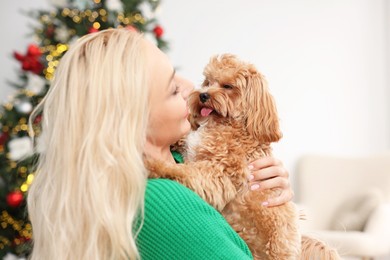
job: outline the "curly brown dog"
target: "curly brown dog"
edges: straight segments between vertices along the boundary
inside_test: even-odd
[[[167,178],[175,180],[192,189],[210,204],[220,211],[234,229],[247,243],[255,259],[278,259],[282,260],[299,259],[305,254],[305,259],[321,259],[321,255],[326,255],[327,259],[337,259],[337,253],[320,242],[305,237],[301,239],[298,227],[299,214],[294,204],[290,202],[278,207],[265,207],[260,204],[271,196],[275,196],[281,191],[277,189],[265,191],[251,191],[248,182],[249,171],[247,167],[248,163],[263,156],[271,154],[271,143],[279,140],[282,136],[279,127],[279,121],[275,104],[264,78],[253,65],[241,61],[233,55],[227,54],[212,57],[204,72],[205,79],[200,90],[195,90],[188,98],[191,116],[191,123],[198,129],[190,133],[186,138],[184,144],[184,153],[185,163],[174,165],[154,160],[148,160],[146,164],[150,172],[150,178]],[[301,245],[304,245],[302,249],[309,248],[313,250],[313,254],[307,252],[301,256]],[[317,256],[315,252],[324,252]]]

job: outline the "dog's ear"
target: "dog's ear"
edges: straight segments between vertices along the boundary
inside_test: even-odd
[[[256,71],[250,74],[247,79],[246,98],[247,120],[247,129],[254,137],[262,143],[266,143],[275,142],[281,139],[282,135],[279,126],[279,120],[275,103],[273,98],[268,89],[268,84],[261,74]]]
[[[187,118],[190,123],[191,127],[192,132],[193,131],[196,131],[199,127],[200,125],[198,121],[198,118],[196,118],[190,113]]]

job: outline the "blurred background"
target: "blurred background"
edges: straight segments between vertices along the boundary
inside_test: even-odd
[[[254,64],[268,79],[270,89],[276,100],[284,136],[280,142],[274,145],[275,156],[283,161],[290,173],[297,196],[301,191],[297,183],[300,159],[308,155],[324,155],[345,158],[364,158],[390,152],[390,1],[386,0],[250,0],[223,0],[205,1],[163,0],[153,12],[153,17],[157,18],[164,40],[170,45],[166,52],[179,73],[193,81],[198,87],[202,81],[202,70],[212,54],[233,53]],[[51,10],[67,0],[8,0],[3,3],[3,11],[0,17],[1,38],[0,51],[0,102],[8,102],[15,92],[10,83],[17,81],[20,64],[13,56],[14,51],[24,53],[34,37],[32,29],[38,22],[25,14],[32,10]],[[70,2],[82,4],[83,0],[75,0]],[[386,167],[386,173],[390,174],[390,169]]]

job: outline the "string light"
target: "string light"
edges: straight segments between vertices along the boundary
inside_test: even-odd
[[[124,18],[124,14],[123,13],[119,13],[117,17],[117,21],[120,22],[122,22]]]
[[[11,226],[14,230],[18,232],[21,238],[17,238],[13,241],[18,240],[20,244],[21,240],[27,239],[31,239],[32,235],[32,228],[30,223],[25,223],[24,221],[20,220],[18,221],[13,218],[12,217],[7,211],[3,210],[1,215],[0,216],[0,222],[1,228],[5,229],[9,226]],[[0,237],[0,249],[2,244],[4,246],[10,244],[10,241],[4,237]]]
[[[130,18],[126,18],[128,17],[124,18],[122,22],[126,25],[129,25],[131,22]]]
[[[66,51],[68,50],[68,45],[62,44],[58,44],[57,47],[57,51],[61,54]]]
[[[70,13],[70,9],[66,8],[64,8],[61,13],[62,16],[65,17],[69,15]]]
[[[79,10],[78,9],[75,9],[71,10],[70,14],[71,16],[75,16],[79,14]]]
[[[134,19],[137,21],[140,21],[142,17],[139,13],[138,13],[134,15]]]
[[[42,15],[40,18],[40,19],[43,23],[47,23],[46,24],[50,22],[50,19],[48,15]]]
[[[54,72],[54,68],[50,67],[48,68],[47,69],[47,73],[53,74]]]
[[[43,71],[46,79],[48,80],[52,80],[53,79],[55,70],[58,66],[60,57],[62,57],[62,54],[68,50],[69,46],[66,44],[58,43],[60,44],[54,45],[46,46],[46,48],[43,48],[43,52],[48,52],[45,59],[48,61],[48,67]]]
[[[93,28],[98,29],[101,27],[100,23],[98,22],[94,22],[93,24]]]
[[[20,127],[21,130],[23,131],[27,131],[28,129],[28,125],[26,124],[22,124]]]
[[[15,136],[20,130],[20,126],[18,125],[17,125],[13,128],[12,132]]]
[[[14,230],[19,231],[21,230],[21,227],[19,223],[15,222],[12,226]]]
[[[24,117],[22,117],[19,121],[20,124],[25,124],[27,121],[28,120]]]
[[[100,17],[99,16],[98,12],[94,11],[93,11],[91,15],[92,17],[96,19],[96,18]]]
[[[28,189],[28,185],[24,183],[23,183],[20,188],[20,189],[22,192],[26,192]]]
[[[33,175],[32,173],[28,175],[26,181],[20,186],[20,190],[23,192],[27,192],[29,188],[29,187],[33,181],[34,179],[34,173]]]
[[[73,20],[75,23],[80,23],[81,22],[81,18],[79,16],[75,16],[74,15]]]
[[[53,56],[49,54],[49,55],[46,56],[46,60],[50,62],[53,60]]]
[[[106,16],[107,15],[107,11],[105,9],[101,9],[100,8],[99,13],[101,16]]]
[[[27,178],[26,183],[29,185],[33,182],[34,178],[34,174],[32,173],[28,175]]]

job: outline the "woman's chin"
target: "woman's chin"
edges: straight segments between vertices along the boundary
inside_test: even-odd
[[[183,132],[184,132],[183,136],[189,133],[191,129],[191,125],[189,121],[186,119],[185,122],[185,126],[183,128]]]

